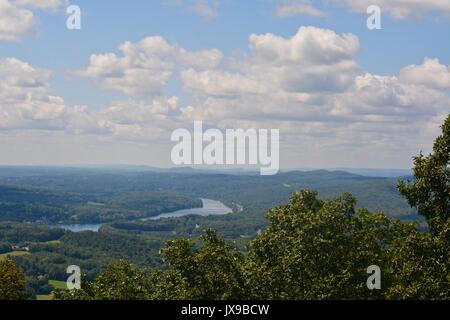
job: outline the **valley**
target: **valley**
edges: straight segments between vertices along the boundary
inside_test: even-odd
[[[288,202],[292,193],[307,188],[318,190],[320,198],[327,199],[349,191],[359,200],[358,207],[366,207],[373,211],[383,211],[391,216],[406,220],[417,220],[418,216],[399,195],[396,188],[398,178],[366,177],[341,171],[284,172],[274,176],[261,176],[250,173],[217,173],[187,170],[173,170],[163,171],[119,169],[0,167],[0,243],[5,249],[2,256],[10,255],[25,272],[29,280],[29,289],[34,297],[46,297],[53,289],[49,281],[65,281],[67,265],[79,265],[88,280],[94,279],[112,262],[122,259],[130,261],[135,265],[151,269],[164,267],[159,252],[168,240],[181,237],[196,238],[207,228],[213,228],[228,239],[235,241],[240,250],[244,250],[248,241],[255,238],[267,225],[266,215],[269,209]]]

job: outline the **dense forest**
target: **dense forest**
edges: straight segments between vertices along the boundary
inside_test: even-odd
[[[16,187],[0,186],[0,221],[52,222],[57,223],[99,223],[121,220],[131,220],[154,216],[162,213],[202,206],[200,199],[185,196],[172,192],[150,192],[126,191],[121,193],[104,191],[93,194],[88,191],[78,192],[67,192],[61,189],[30,187]]]
[[[77,233],[26,223],[26,219],[0,223],[0,276],[11,280],[0,282],[0,298],[23,298],[53,292],[56,299],[351,299],[450,299],[450,281],[447,270],[450,266],[449,236],[450,162],[450,116],[443,125],[443,134],[435,140],[433,153],[427,156],[421,154],[415,158],[414,176],[401,178],[369,178],[343,172],[290,172],[267,178],[253,175],[202,174],[163,172],[87,172],[78,170],[56,174],[17,174],[12,177],[0,172],[0,183],[9,195],[0,201],[20,204],[20,193],[24,194],[30,207],[34,204],[56,206],[48,199],[68,196],[67,202],[61,199],[60,208],[73,206],[77,209],[86,201],[112,208],[124,208],[127,215],[99,220],[106,222],[98,232]],[[178,208],[184,204],[195,206],[200,197],[218,199],[233,208],[233,213],[225,216],[204,217],[192,216],[151,221],[136,221],[135,218]],[[69,292],[49,286],[50,280],[66,280],[66,266],[79,264],[84,274],[82,289]],[[381,290],[367,290],[367,268],[371,265],[379,266],[383,274]],[[29,191],[38,189],[44,194],[43,198],[33,198]],[[169,189],[177,196],[164,198]],[[93,221],[99,221],[97,211],[93,210]]]

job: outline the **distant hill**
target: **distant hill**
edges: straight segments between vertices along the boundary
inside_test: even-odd
[[[131,200],[136,194],[173,192],[194,198],[203,197],[221,200],[227,204],[240,203],[250,212],[258,211],[258,216],[263,216],[266,210],[287,201],[292,193],[305,188],[317,190],[322,198],[334,197],[345,192],[352,193],[358,200],[359,206],[375,211],[381,210],[394,217],[410,217],[415,213],[397,191],[398,178],[369,177],[343,171],[330,171],[324,170],[283,172],[274,176],[263,176],[252,174],[228,174],[198,171],[191,169],[143,170],[133,166],[133,171],[129,167],[93,169],[95,168],[31,167],[0,167],[0,187],[8,187],[13,189],[3,191],[0,195],[0,201],[2,205],[22,204],[27,203],[29,207],[43,206],[56,211],[81,203],[92,202],[104,202],[110,199],[128,194]]]

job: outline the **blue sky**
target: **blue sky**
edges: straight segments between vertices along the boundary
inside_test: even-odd
[[[156,1],[134,0],[132,2],[99,0],[92,1],[80,0],[71,3],[79,5],[82,10],[82,30],[71,31],[64,27],[67,17],[63,9],[52,12],[38,11],[37,16],[39,20],[36,36],[29,36],[16,42],[1,43],[0,57],[15,56],[36,66],[51,69],[54,73],[53,89],[56,94],[62,95],[72,103],[99,106],[124,96],[109,92],[100,92],[91,86],[91,82],[70,77],[70,71],[87,65],[89,54],[116,51],[118,44],[127,41],[138,41],[146,36],[159,35],[190,50],[199,50],[217,48],[226,54],[248,51],[248,39],[250,34],[272,33],[288,37],[293,35],[300,26],[314,26],[332,29],[340,33],[355,33],[361,40],[363,49],[356,59],[366,71],[382,74],[396,74],[404,65],[421,63],[426,56],[438,57],[443,64],[450,65],[450,19],[436,23],[434,18],[405,20],[399,21],[388,15],[382,17],[383,30],[373,31],[366,29],[367,15],[351,12],[343,6],[319,2],[316,6],[330,13],[328,17],[311,17],[307,15],[297,15],[281,18],[276,15],[277,1],[244,1],[230,0],[221,2],[216,18],[204,17],[187,5],[177,5],[176,1]],[[171,94],[180,94],[180,88],[174,84],[167,91]]]
[[[129,1],[83,0],[70,2],[81,7],[82,30],[68,30],[65,26],[67,17],[65,10],[68,4],[57,0],[38,0],[34,6],[27,0],[0,0],[20,10],[27,10],[33,14],[33,24],[22,34],[14,34],[15,39],[0,40],[0,59],[14,58],[39,70],[48,70],[52,74],[45,89],[46,94],[64,99],[63,108],[70,110],[75,106],[84,106],[91,113],[101,112],[116,104],[139,108],[170,97],[179,99],[177,110],[164,116],[164,128],[167,132],[181,125],[190,128],[193,118],[185,117],[189,105],[189,112],[221,128],[240,125],[269,126],[284,126],[288,128],[284,141],[284,162],[286,167],[363,167],[381,167],[404,168],[410,166],[410,157],[421,149],[429,150],[432,136],[437,134],[439,122],[450,110],[446,100],[450,88],[435,79],[419,82],[416,73],[409,73],[398,83],[387,82],[389,77],[398,77],[402,69],[414,65],[419,73],[425,58],[438,59],[442,71],[450,64],[450,9],[440,0],[423,1],[405,6],[402,1],[378,1],[382,11],[382,30],[369,30],[366,26],[367,13],[349,1],[323,1],[217,0]],[[169,79],[157,94],[136,94],[132,87],[127,92],[106,82],[108,75],[88,72],[90,55],[110,53],[120,58],[124,54],[117,48],[126,41],[135,44],[147,37],[159,36],[172,46],[191,52],[216,49],[220,51],[225,62],[213,67],[195,66],[189,77],[199,79],[203,71],[220,79],[231,74],[242,75],[246,85],[255,84],[264,68],[259,61],[248,62],[258,54],[250,45],[250,36],[269,34],[284,39],[294,38],[300,27],[311,27],[316,30],[331,30],[339,40],[346,34],[353,34],[359,41],[359,50],[350,50],[345,61],[357,64],[354,71],[336,69],[337,73],[350,72],[352,79],[367,74],[386,77],[386,86],[398,86],[397,92],[410,90],[420,96],[414,100],[425,104],[410,106],[415,112],[399,111],[395,104],[406,110],[409,102],[405,98],[392,96],[392,112],[366,102],[364,110],[349,111],[341,104],[360,99],[352,90],[353,80],[333,92],[328,89],[323,92],[316,88],[295,92],[298,96],[288,98],[298,101],[300,94],[307,95],[307,103],[295,105],[300,111],[298,117],[306,116],[315,105],[314,122],[280,123],[277,119],[286,119],[286,114],[292,114],[293,104],[285,106],[286,110],[278,114],[272,110],[278,104],[274,97],[268,98],[271,102],[260,115],[246,106],[259,101],[242,92],[236,93],[230,87],[201,89],[185,84],[181,78],[183,72],[191,67],[176,62]],[[37,126],[28,120],[5,127],[0,132],[5,137],[4,148],[10,155],[0,163],[59,164],[104,162],[170,165],[167,156],[156,158],[153,152],[138,152],[145,146],[156,148],[167,155],[169,146],[162,133],[157,139],[146,139],[143,131],[136,137],[121,134],[114,123],[107,127],[113,132],[105,133],[105,127],[84,131],[85,127],[66,130],[74,124],[66,119],[72,112],[64,111],[64,121],[56,125],[54,118]],[[246,109],[233,117],[220,108],[239,103]],[[398,124],[407,123],[414,119],[414,131],[420,131],[420,136],[411,137],[408,127],[400,132]],[[31,152],[37,135],[45,146],[46,153]],[[339,106],[321,111],[318,100],[326,104],[338,100]],[[283,7],[303,10],[280,17],[279,10]],[[319,17],[304,13],[305,8],[314,8],[323,13]],[[86,158],[85,149],[100,149],[91,160]],[[308,148],[309,158],[297,149],[295,141],[303,141],[301,149]],[[44,99],[40,90],[29,95],[41,99],[33,105],[39,105]],[[425,110],[427,96],[432,97],[433,111]],[[158,126],[151,116],[148,123],[135,122],[140,126]],[[373,153],[386,152],[385,158],[373,160]],[[75,147],[70,153],[62,146],[67,142]],[[360,134],[366,141],[344,138]],[[121,151],[128,148],[133,156],[121,156]],[[310,67],[303,62],[297,61],[299,70]],[[222,97],[232,90],[234,95],[229,101]],[[107,121],[94,114],[92,122]],[[233,65],[235,61],[247,65],[241,69]],[[359,146],[373,144],[372,152]],[[395,139],[395,145],[382,145]],[[107,120],[111,123],[114,116],[109,114]],[[320,147],[310,146],[316,140]],[[216,111],[220,116],[207,116]],[[301,127],[305,130],[295,131],[294,127]],[[320,136],[331,138],[315,139]]]

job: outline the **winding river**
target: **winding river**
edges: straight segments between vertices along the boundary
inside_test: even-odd
[[[203,208],[184,209],[168,213],[164,213],[157,216],[141,219],[138,221],[146,221],[157,220],[165,218],[181,217],[185,216],[194,215],[200,216],[223,215],[227,214],[232,213],[232,209],[224,205],[222,202],[209,199],[201,199],[203,203]],[[89,231],[98,232],[102,225],[103,224],[53,224],[49,227],[57,228],[61,228],[68,231],[77,232]]]

